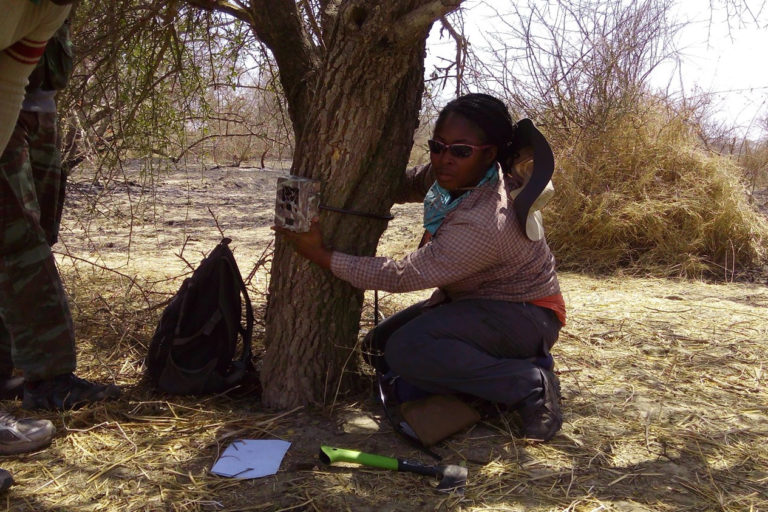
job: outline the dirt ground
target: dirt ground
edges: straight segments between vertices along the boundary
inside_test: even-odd
[[[59,430],[51,447],[34,454],[0,458],[0,465],[13,473],[18,484],[0,498],[0,509],[17,511],[166,510],[193,511],[405,511],[428,510],[505,511],[768,511],[768,399],[765,355],[768,348],[767,283],[713,283],[616,276],[606,277],[564,273],[560,277],[570,319],[553,351],[563,390],[564,429],[547,445],[528,444],[517,437],[515,413],[495,415],[435,447],[445,463],[466,465],[469,473],[465,496],[438,494],[431,478],[347,465],[325,466],[316,457],[322,444],[436,463],[392,433],[370,391],[341,397],[325,410],[264,411],[256,397],[179,398],[153,394],[141,381],[143,356],[164,302],[179,285],[184,274],[225,235],[229,237],[258,312],[264,302],[276,178],[285,171],[189,166],[153,177],[131,166],[116,180],[96,179],[81,171],[72,177],[57,257],[71,299],[79,341],[79,373],[85,377],[116,381],[126,392],[120,401],[58,414],[35,414],[53,420]],[[231,440],[282,438],[292,443],[276,475],[254,480],[227,479],[210,474],[212,464]],[[399,257],[418,242],[420,205],[395,206],[394,219],[384,236],[379,253]],[[429,293],[381,296],[382,310],[387,315]],[[363,331],[371,326],[371,310],[363,314]],[[16,402],[1,405],[20,415]]]

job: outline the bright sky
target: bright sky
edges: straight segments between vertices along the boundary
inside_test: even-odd
[[[658,68],[652,83],[663,89],[669,83],[672,91],[679,95],[683,90],[688,97],[704,92],[713,94],[712,106],[717,120],[750,132],[754,136],[760,136],[758,121],[768,115],[768,55],[768,4],[761,14],[759,8],[764,0],[739,0],[747,3],[759,17],[762,28],[732,20],[730,30],[723,10],[715,10],[710,21],[709,0],[676,0],[672,15],[677,19],[689,23],[681,32],[677,45],[683,51],[680,67],[669,65]],[[480,0],[468,0],[463,4],[466,8],[466,32],[471,43],[477,47],[488,46],[481,35],[484,30],[493,30],[493,18],[489,16],[489,11]],[[427,63],[428,67],[436,61],[435,55],[451,57],[455,51],[450,40],[438,40],[437,34],[440,24],[436,24],[431,37]],[[494,0],[494,5],[501,11],[506,10],[504,4],[512,0]]]
[[[695,87],[714,94],[714,100],[721,119],[732,123],[755,134],[759,118],[768,116],[768,68],[765,64],[768,50],[768,19],[764,11],[760,21],[762,28],[752,23],[739,24],[734,19],[729,30],[724,11],[715,11],[711,23],[709,9],[701,10],[705,0],[676,0],[680,5],[680,18],[684,20],[687,13],[691,24],[681,33],[680,46],[683,50],[681,74],[685,90],[690,93]],[[756,9],[763,1],[749,1]]]

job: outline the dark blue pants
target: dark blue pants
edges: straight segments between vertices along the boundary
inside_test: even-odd
[[[552,361],[549,351],[558,338],[560,324],[552,311],[531,304],[481,299],[467,299],[425,307],[424,302],[418,303],[389,317],[366,336],[366,344],[372,354],[368,360],[382,373],[392,372],[419,389],[431,393],[463,393],[511,406],[532,405],[541,399],[543,387],[542,367],[551,367]]]

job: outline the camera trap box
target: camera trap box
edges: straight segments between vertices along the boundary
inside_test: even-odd
[[[318,216],[319,208],[320,181],[291,175],[292,176],[278,178],[277,182],[275,216],[275,225],[296,232],[304,232],[309,231],[312,219]]]

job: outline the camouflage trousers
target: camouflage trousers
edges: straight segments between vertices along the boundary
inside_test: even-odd
[[[27,380],[38,380],[73,371],[76,363],[73,325],[67,299],[50,247],[56,241],[63,199],[63,190],[66,178],[62,173],[56,130],[56,114],[22,111],[6,150],[0,158],[0,375],[9,373],[15,368],[23,371]]]

